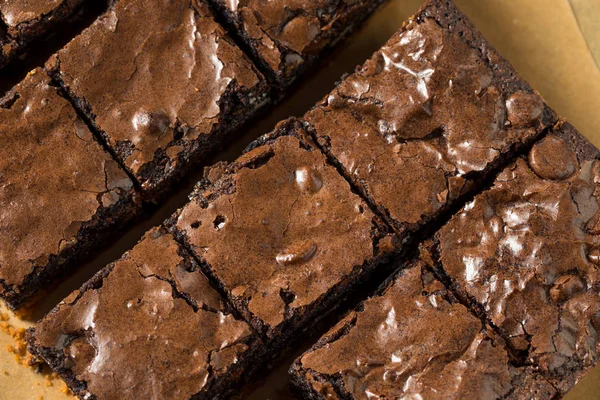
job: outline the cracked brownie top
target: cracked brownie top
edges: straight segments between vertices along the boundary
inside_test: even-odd
[[[370,299],[343,320],[319,341],[317,345],[298,359],[291,370],[293,375],[311,388],[312,398],[323,399],[486,399],[521,398],[526,394],[528,398],[551,398],[555,391],[551,385],[528,369],[514,366],[501,338],[485,327],[481,320],[472,314],[451,295],[420,262],[410,269],[401,273],[381,294]]]
[[[61,257],[64,251],[76,245],[81,231],[96,225],[97,214],[117,205],[132,193],[132,183],[125,173],[93,138],[85,123],[80,120],[68,102],[57,94],[56,88],[51,86],[44,70],[36,69],[21,83],[0,99],[0,202],[0,287],[3,293],[7,290],[19,291],[19,286],[40,268]],[[108,220],[101,223],[106,224],[118,215],[107,215]]]
[[[288,83],[296,78],[297,69],[304,67],[307,62],[318,56],[322,50],[335,44],[346,32],[351,30],[384,0],[310,0],[211,0],[223,10],[258,56],[275,74],[282,83]]]
[[[253,336],[247,324],[237,320],[226,310],[219,296],[186,253],[178,246],[170,235],[158,229],[150,230],[136,247],[101,272],[81,289],[70,296],[37,325],[33,342],[37,353],[44,356],[82,398],[115,399],[167,398],[187,400],[196,394],[207,391],[216,379],[225,374],[252,348]]]
[[[323,298],[350,277],[368,268],[382,251],[388,251],[391,244],[390,237],[385,240],[374,215],[360,197],[353,193],[345,179],[331,166],[327,164],[325,157],[301,137],[304,133],[297,127],[298,131],[288,130],[287,134],[272,140],[266,139],[229,166],[218,165],[207,172],[208,181],[197,189],[192,201],[182,209],[174,219],[174,229],[203,261],[248,319],[256,322],[258,328],[270,334],[283,326],[285,322],[319,305]]]
[[[579,379],[582,373],[600,359],[600,164],[597,151],[570,126],[566,125],[535,144],[527,159],[520,159],[500,175],[491,189],[479,195],[449,222],[436,236],[439,246],[437,250],[439,266],[456,282],[458,289],[475,301],[493,324],[498,327],[513,348],[525,354],[528,361],[537,365],[565,391]]]
[[[212,134],[226,129],[227,122],[242,117],[230,115],[244,106],[255,108],[262,99],[251,96],[261,97],[265,88],[262,77],[252,63],[230,39],[220,25],[216,23],[204,2],[196,0],[164,0],[148,2],[139,0],[119,0],[91,26],[74,39],[47,64],[56,78],[61,80],[78,105],[88,116],[109,144],[146,189],[151,189],[158,185],[184,161],[197,142],[209,148]]]
[[[470,183],[485,173],[520,145],[532,140],[555,119],[540,97],[523,82],[509,64],[498,56],[453,6],[449,5],[436,10],[437,1],[430,1],[425,8],[354,74],[349,76],[329,95],[304,117],[321,145],[343,168],[345,172],[394,223],[399,230],[414,229],[434,216],[471,188]]]

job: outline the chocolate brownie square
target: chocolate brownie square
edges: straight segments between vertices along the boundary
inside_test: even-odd
[[[557,120],[554,114],[516,72],[487,42],[450,1],[431,0],[369,60],[354,74],[348,77],[328,96],[304,116],[307,128],[330,157],[353,183],[380,211],[401,235],[410,234],[459,203],[462,196],[476,188],[517,153],[529,145]]]
[[[226,34],[223,28],[215,22],[207,6],[200,0],[160,0],[149,2],[141,0],[119,0],[114,2],[106,13],[47,62],[53,79],[57,80],[123,164],[139,182],[148,197],[162,194],[196,163],[205,162],[208,155],[222,145],[225,136],[252,116],[265,103],[268,89],[264,79],[251,62]]]
[[[147,233],[137,246],[118,260],[101,271],[79,290],[74,292],[45,317],[28,336],[31,352],[42,357],[67,382],[70,389],[82,399],[139,399],[162,398],[187,400],[221,398],[233,382],[239,379],[259,347],[259,343],[247,324],[235,318],[186,252],[162,229],[153,229]]]
[[[103,242],[137,212],[137,199],[132,182],[127,175],[94,138],[92,134],[67,101],[59,95],[42,69],[36,69],[0,100],[0,205],[0,297],[12,308],[18,308],[29,297],[42,288],[47,288],[57,276],[67,272]]]
[[[325,335],[313,348],[297,359],[290,370],[293,382],[307,399],[541,399],[552,399],[557,392],[552,385],[530,368],[516,366],[502,339],[455,299],[420,261],[412,267],[398,274],[381,293],[369,299]]]
[[[439,270],[460,295],[490,321],[526,362],[538,366],[543,374],[565,393],[600,360],[600,185],[600,153],[571,126],[566,123],[536,143],[528,155],[507,168],[497,179],[493,187],[479,195],[436,234],[436,244],[433,248]]]
[[[353,1],[343,0],[268,0],[246,1],[210,0],[221,13],[229,25],[234,27],[236,32],[242,39],[255,58],[281,88],[289,85],[317,61],[323,53],[329,50],[359,27],[384,0],[357,0]]]
[[[175,214],[168,223],[178,240],[186,245],[200,261],[201,265],[239,311],[267,341],[277,344],[285,343],[309,322],[313,324],[375,270],[388,260],[395,244],[392,236],[359,196],[353,193],[347,181],[327,162],[325,157],[306,138],[306,134],[295,120],[280,124],[275,132],[260,139],[241,157],[229,165],[219,164],[205,172],[205,180],[198,185],[189,203]]]
[[[45,0],[41,1],[21,0],[3,0],[0,4],[0,46],[0,69],[26,48],[27,44],[48,34],[61,23],[69,22],[83,7],[85,0]]]

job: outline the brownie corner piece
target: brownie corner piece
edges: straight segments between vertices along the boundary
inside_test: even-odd
[[[49,287],[58,276],[66,272],[107,239],[109,235],[135,215],[137,210],[137,194],[128,176],[94,138],[84,122],[79,119],[69,102],[60,96],[44,71],[39,68],[30,72],[25,79],[0,99],[0,202],[3,206],[0,229],[0,297],[12,308],[17,308],[40,289]]]
[[[531,368],[515,366],[503,340],[465,307],[435,278],[424,262],[418,261],[398,273],[379,294],[367,300],[329,332],[312,348],[297,359],[290,370],[293,383],[306,399],[316,400],[329,399],[401,398],[453,399],[474,398],[499,399],[517,399],[524,394],[533,399],[554,399],[557,391]]]
[[[35,355],[40,356],[66,381],[70,389],[82,399],[135,399],[156,397],[182,400],[222,398],[252,365],[261,351],[260,342],[245,322],[238,320],[231,314],[227,305],[210,285],[189,254],[176,243],[170,234],[158,227],[149,231],[137,245],[120,259],[106,267],[80,289],[69,296],[44,318],[28,336],[29,348]]]
[[[198,188],[190,202],[171,219],[171,230],[198,258],[208,274],[230,299],[242,315],[269,341],[284,343],[308,322],[320,318],[363,279],[390,258],[395,238],[370,210],[360,197],[352,192],[348,183],[310,142],[299,124],[293,121],[280,124],[276,133],[262,138],[237,160],[228,165],[220,165],[206,172],[208,182]]]
[[[57,53],[47,65],[54,79],[59,82],[122,163],[139,182],[146,196],[153,200],[163,194],[194,165],[201,163],[224,143],[226,137],[255,114],[269,99],[269,87],[265,79],[216,21],[204,1],[162,0],[149,3],[142,0],[118,0],[113,2],[107,12]]]
[[[396,228],[399,233],[414,232],[447,211],[530,145],[557,121],[557,117],[543,100],[491,46],[450,1],[430,1],[399,31],[355,73],[347,77],[326,97],[304,116],[305,123],[317,142],[344,173]]]
[[[41,39],[60,24],[71,21],[85,5],[85,0],[58,0],[40,1],[6,0],[0,3],[0,69],[7,64],[26,49],[27,45],[36,40]]]
[[[245,43],[254,57],[275,81],[280,88],[284,88],[292,83],[306,70],[318,61],[321,56],[359,27],[384,0],[366,0],[350,1],[330,0],[306,1],[286,0],[245,2],[221,0],[209,0],[224,17],[228,24],[232,26]]]
[[[438,269],[455,285],[456,291],[469,300],[492,324],[524,361],[534,366],[564,394],[580,380],[600,359],[600,153],[568,123],[561,123],[534,145],[528,155],[519,159],[498,176],[492,188],[475,197],[436,234]]]

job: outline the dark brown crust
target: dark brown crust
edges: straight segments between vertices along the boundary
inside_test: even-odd
[[[108,208],[101,208],[90,221],[83,223],[76,236],[77,244],[63,251],[58,255],[51,255],[47,265],[35,267],[23,282],[16,287],[7,285],[0,278],[1,297],[11,309],[15,310],[23,306],[29,301],[34,302],[45,290],[49,289],[49,283],[58,281],[75,268],[77,264],[89,259],[107,244],[111,242],[111,237],[115,237],[115,233],[123,229],[136,218],[140,209],[137,196],[133,191],[126,196],[124,196],[115,204]]]
[[[339,42],[344,41],[364,23],[377,8],[388,0],[360,0],[353,3],[349,8],[342,13],[343,17],[338,20],[326,33],[321,32],[320,41],[327,43],[319,54],[303,54],[305,62],[299,67],[284,72],[276,71],[268,65],[260,53],[260,48],[243,28],[243,21],[231,12],[224,4],[222,0],[207,0],[217,12],[221,18],[220,22],[230,30],[240,46],[252,59],[273,85],[282,90],[289,86],[301,76],[316,65],[322,59],[332,52]],[[273,41],[281,52],[283,60],[290,53],[294,53],[277,41]]]
[[[33,20],[23,23],[12,29],[8,29],[3,16],[0,14],[0,45],[11,42],[9,51],[5,54],[0,50],[0,68],[5,66],[19,55],[26,51],[28,45],[48,34],[54,28],[63,23],[70,23],[80,13],[84,10],[86,1],[82,0],[64,0],[60,5],[51,12]]]

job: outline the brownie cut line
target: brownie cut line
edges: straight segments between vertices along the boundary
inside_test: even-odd
[[[85,0],[45,0],[41,1],[21,0],[3,0],[0,4],[0,69],[27,49],[28,44],[49,34],[62,24],[70,22],[83,8],[86,2]]]
[[[128,176],[95,139],[84,122],[79,118],[69,102],[60,96],[43,69],[38,68],[29,73],[25,79],[0,99],[0,205],[0,296],[11,308],[16,309],[38,291],[49,287],[56,278],[74,268],[78,262],[100,247],[112,235],[136,214],[138,208],[137,195]]]
[[[43,319],[34,330],[28,332],[29,349],[36,355],[41,357],[66,381],[70,389],[83,400],[164,398],[181,400],[226,398],[228,391],[251,366],[250,363],[260,349],[259,342],[246,323],[235,318],[230,312],[229,308],[199,270],[197,265],[166,231],[156,228],[149,231],[137,245],[120,259],[102,270],[79,290],[71,294]]]
[[[345,79],[326,97],[304,116],[305,125],[320,146],[351,181],[394,227],[401,236],[411,235],[449,210],[527,147],[556,121],[556,117],[539,96],[491,46],[459,10],[449,1],[431,0],[399,31],[356,72]]]
[[[355,311],[351,313],[320,339],[318,343],[296,360],[290,369],[292,380],[305,399],[315,400],[326,399],[444,399],[552,399],[556,394],[555,388],[532,368],[516,366],[503,340],[456,299],[433,275],[426,262],[420,261],[397,274],[379,294],[367,300]]]
[[[580,380],[600,359],[600,152],[585,139],[569,124],[563,124],[535,145],[527,156],[520,159],[499,175],[493,187],[477,196],[457,214],[436,234],[432,252],[436,257],[437,268],[461,297],[490,321],[513,349],[523,357],[523,361],[536,366],[564,394]]]
[[[227,0],[209,0],[224,17],[228,25],[233,27],[259,64],[276,83],[282,89],[289,85],[318,61],[323,54],[331,50],[342,40],[348,36],[364,22],[384,0],[358,0],[354,1],[340,0],[274,0],[269,1]]]
[[[268,100],[268,85],[261,74],[214,20],[209,9],[202,0],[161,0],[149,2],[141,0],[117,0],[112,2],[109,10],[48,61],[47,66],[52,76],[67,92],[78,108],[120,161],[138,181],[146,197],[153,200],[161,196],[194,165],[202,162],[223,144],[226,136],[255,114]]]
[[[205,172],[205,180],[198,185],[189,203],[176,213],[167,224],[180,242],[185,244],[201,262],[207,273],[238,310],[269,343],[285,344],[309,322],[314,323],[376,269],[388,260],[395,244],[385,225],[374,215],[360,197],[352,192],[346,180],[327,162],[325,157],[307,139],[306,134],[294,119],[279,124],[275,132],[256,141],[245,154],[229,165],[218,164]]]

